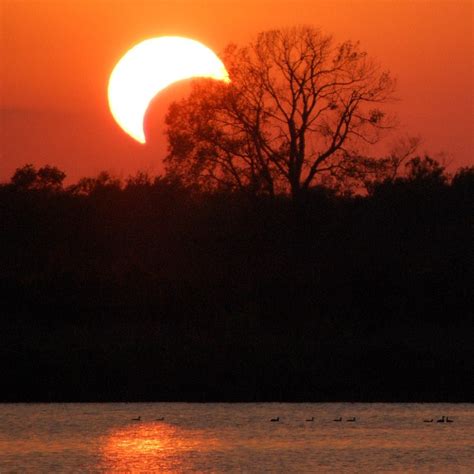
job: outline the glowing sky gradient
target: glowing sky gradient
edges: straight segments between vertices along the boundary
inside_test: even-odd
[[[312,24],[334,34],[337,40],[360,40],[363,47],[397,77],[399,102],[392,106],[401,119],[400,133],[420,134],[423,138],[421,149],[435,155],[443,151],[451,169],[474,162],[473,57],[473,1],[464,1],[300,0],[220,0],[116,0],[45,0],[39,1],[1,0],[0,7],[2,35],[0,39],[1,105],[0,180],[6,180],[18,166],[31,162],[39,166],[48,163],[64,169],[71,180],[92,175],[105,169],[123,177],[140,169],[155,173],[161,170],[161,160],[167,150],[162,128],[163,115],[171,99],[184,93],[181,87],[175,87],[153,102],[146,119],[147,146],[143,147],[124,134],[111,118],[107,103],[107,82],[114,65],[131,46],[146,38],[164,35],[180,35],[197,39],[218,53],[230,42],[244,43],[261,30],[298,24]]]

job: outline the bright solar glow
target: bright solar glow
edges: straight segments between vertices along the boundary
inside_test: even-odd
[[[213,51],[197,41],[181,37],[166,36],[146,40],[131,48],[117,63],[109,79],[108,92],[109,107],[114,118],[123,130],[140,143],[146,143],[143,124],[145,114],[150,103],[156,94],[174,82],[195,77],[211,78],[228,82],[229,77],[225,67],[222,62]]]

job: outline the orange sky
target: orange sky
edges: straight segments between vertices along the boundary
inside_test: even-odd
[[[106,169],[123,177],[140,169],[156,173],[161,170],[161,161],[167,149],[161,121],[171,98],[184,93],[178,86],[155,99],[147,116],[146,127],[149,144],[142,146],[126,135],[113,121],[107,106],[107,84],[109,75],[118,59],[133,45],[146,38],[162,35],[180,35],[197,39],[218,52],[229,42],[244,43],[261,30],[297,24],[312,24],[332,33],[338,40],[360,40],[363,47],[398,78],[398,97],[402,100],[394,106],[401,121],[400,133],[420,134],[424,140],[420,150],[434,154],[445,153],[451,169],[474,163],[473,56],[473,1],[382,0],[119,0],[0,0],[1,30],[0,46],[1,104],[0,181],[6,181],[17,166],[31,162],[39,166],[47,163],[61,167],[72,180]]]

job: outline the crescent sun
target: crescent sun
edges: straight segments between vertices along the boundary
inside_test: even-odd
[[[209,78],[229,82],[229,76],[223,63],[213,51],[198,41],[181,37],[165,36],[146,40],[132,47],[117,63],[110,76],[108,87],[108,99],[111,112],[115,120],[125,132],[140,143],[146,143],[143,123],[145,114],[152,99],[162,90],[173,83],[178,81],[195,77]]]

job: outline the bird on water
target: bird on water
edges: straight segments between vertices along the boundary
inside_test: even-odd
[[[274,422],[279,422],[280,420],[280,418],[278,417],[274,418],[273,418],[269,421]]]
[[[342,416],[333,420],[335,422],[342,422]]]
[[[313,422],[314,420],[314,416],[309,419],[306,419],[306,422]]]
[[[135,418],[132,418],[132,421],[141,421],[141,416],[139,416]]]
[[[346,419],[346,422],[354,422],[356,421],[356,417],[353,417]]]

